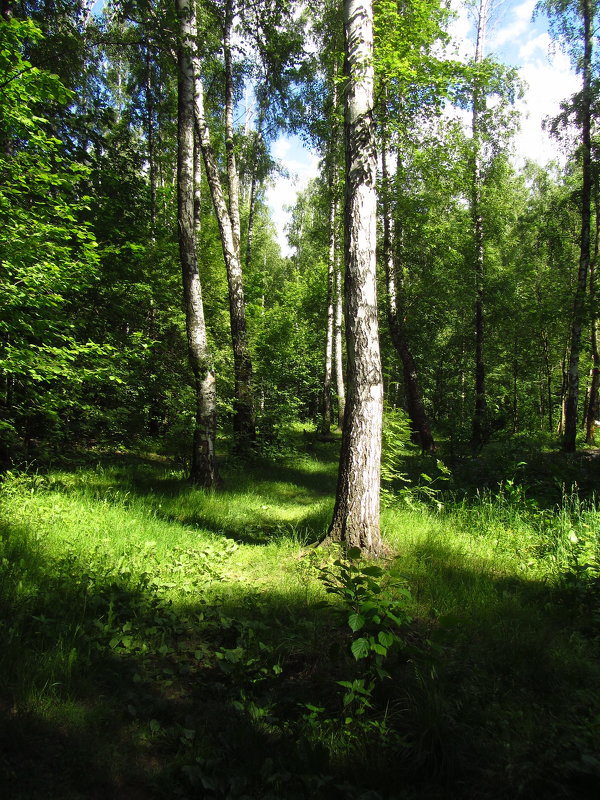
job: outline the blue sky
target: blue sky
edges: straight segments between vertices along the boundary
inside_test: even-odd
[[[572,69],[568,58],[557,46],[552,47],[545,17],[540,15],[532,22],[532,17],[537,0],[504,0],[491,19],[486,40],[486,55],[492,54],[501,62],[518,68],[520,76],[526,85],[525,95],[516,105],[521,114],[521,129],[516,138],[515,147],[517,164],[529,158],[543,165],[552,159],[562,160],[556,143],[542,130],[542,120],[558,112],[560,101],[568,97],[578,89],[579,81]],[[273,146],[274,155],[284,161],[295,179],[278,179],[268,192],[267,197],[277,229],[282,252],[290,255],[285,235],[285,226],[290,217],[284,207],[293,204],[297,190],[302,190],[318,171],[318,158],[304,148],[298,137],[282,137]],[[474,24],[464,5],[456,0],[451,1],[457,15],[449,30],[461,57],[470,58],[474,53]]]
[[[548,33],[547,19],[541,14],[532,21],[536,0],[507,0],[500,7],[498,12],[491,22],[486,42],[486,54],[491,54],[504,63],[518,68],[520,75],[526,86],[524,98],[517,103],[517,108],[521,113],[521,131],[516,140],[516,152],[523,158],[529,158],[543,164],[555,158],[561,157],[556,145],[541,128],[544,117],[555,115],[559,108],[560,101],[572,95],[579,87],[579,79],[572,70],[568,57],[560,48],[552,43]],[[455,24],[455,34],[468,44],[473,42],[473,27],[464,11],[459,16]]]

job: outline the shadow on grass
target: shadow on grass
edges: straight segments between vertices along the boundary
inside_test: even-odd
[[[330,518],[337,475],[335,462],[300,461],[298,465],[270,462],[265,459],[255,459],[251,464],[239,465],[225,472],[225,487],[221,490],[208,491],[190,485],[186,479],[163,471],[162,475],[154,462],[129,457],[120,465],[112,456],[105,469],[101,463],[94,470],[86,471],[80,485],[52,483],[53,488],[72,495],[80,491],[88,496],[121,504],[124,497],[141,502],[144,508],[158,518],[215,533],[245,544],[267,544],[278,538],[292,534],[306,541],[316,542],[324,535]]]
[[[27,528],[6,525],[2,531],[5,560],[0,591],[0,794],[13,800],[178,798],[378,798],[584,798],[597,796],[592,747],[600,705],[593,643],[577,633],[577,608],[547,586],[482,573],[447,547],[428,545],[415,554],[423,569],[414,576],[415,591],[432,602],[442,580],[457,607],[451,623],[418,621],[401,634],[409,649],[396,652],[386,663],[393,680],[379,682],[364,720],[348,727],[337,681],[359,678],[361,666],[347,656],[351,634],[326,611],[278,591],[243,591],[217,602],[208,594],[176,608],[161,600],[141,576],[94,572],[78,560],[49,563]]]
[[[397,468],[408,478],[412,486],[429,485],[421,479],[423,474],[436,479],[432,488],[449,495],[451,499],[473,498],[484,492],[496,493],[508,481],[519,487],[525,497],[540,509],[553,509],[566,498],[586,502],[596,502],[600,482],[600,451],[593,448],[581,450],[573,454],[564,453],[559,450],[544,450],[539,442],[509,441],[489,443],[476,457],[465,453],[461,456],[449,451],[442,441],[436,455],[451,471],[450,481],[445,480],[436,466],[436,459],[429,455],[421,455],[415,451],[408,451]]]

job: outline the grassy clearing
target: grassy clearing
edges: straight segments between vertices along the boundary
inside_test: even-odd
[[[336,467],[331,445],[305,444],[286,458],[228,467],[225,491],[214,493],[189,488],[180,472],[159,461],[125,456],[82,468],[6,477],[0,497],[0,787],[14,800],[96,798],[431,798],[596,797],[600,784],[599,551],[600,512],[574,492],[556,506],[539,504],[519,482],[507,477],[498,488],[463,496],[413,492],[388,506],[382,520],[391,555],[380,570],[314,548],[331,515]],[[319,569],[341,577],[339,593],[326,595]],[[350,648],[367,648],[365,659],[353,659]],[[351,605],[362,591],[367,603]]]

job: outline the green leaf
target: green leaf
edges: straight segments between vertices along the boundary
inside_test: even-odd
[[[393,644],[396,638],[393,634],[387,631],[380,631],[378,635],[378,639],[381,645],[388,648]]]
[[[355,613],[350,615],[348,619],[348,623],[351,629],[355,632],[363,628],[366,623],[365,617],[357,613]]]
[[[347,552],[347,557],[352,560],[360,558],[361,554],[361,552],[360,548],[356,547],[351,547]]]
[[[351,646],[351,651],[355,659],[359,660],[368,656],[370,648],[369,647],[369,643],[367,639],[361,637],[353,642]]]
[[[361,569],[362,575],[366,575],[374,577],[379,577],[383,576],[384,572],[380,567],[372,565],[374,566],[367,566]]]

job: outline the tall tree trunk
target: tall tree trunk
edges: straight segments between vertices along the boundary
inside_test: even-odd
[[[581,98],[582,167],[581,216],[580,254],[577,282],[574,300],[571,333],[571,342],[568,372],[568,385],[565,409],[565,425],[562,447],[565,452],[574,452],[576,448],[577,416],[579,387],[579,364],[581,336],[585,315],[585,298],[587,278],[590,265],[591,196],[592,186],[591,133],[592,107],[592,93],[593,15],[592,0],[582,0],[581,9],[584,30],[583,83]]]
[[[225,79],[225,144],[227,168],[229,203],[229,213],[231,221],[234,243],[239,253],[241,237],[240,212],[239,206],[240,200],[239,179],[235,152],[234,129],[234,91],[232,57],[232,35],[234,15],[234,5],[233,0],[226,0],[225,7],[224,35],[223,40]]]
[[[591,355],[592,359],[591,380],[589,390],[589,400],[587,408],[586,425],[586,440],[587,444],[593,444],[595,440],[596,423],[600,414],[600,400],[599,396],[600,382],[599,320],[596,308],[597,299],[596,292],[596,272],[600,250],[600,193],[596,184],[595,199],[595,222],[594,255],[590,262],[590,270],[589,293],[591,313]]]
[[[233,79],[231,69],[231,31],[233,20],[232,2],[228,0],[226,7],[225,32],[224,36],[226,95],[226,147],[229,190],[229,206],[227,205],[222,187],[216,158],[211,142],[210,132],[205,118],[203,86],[200,76],[200,64],[196,62],[196,121],[211,195],[217,218],[228,279],[230,320],[234,362],[234,409],[233,424],[236,448],[243,451],[256,440],[252,383],[252,367],[247,338],[246,317],[240,247],[239,202],[239,187],[233,137]]]
[[[567,368],[569,360],[569,343],[567,342],[564,349],[563,357],[561,361],[561,384],[559,396],[560,396],[560,415],[557,427],[557,436],[563,436],[565,429],[566,408],[568,385],[568,375]]]
[[[178,144],[177,177],[179,250],[181,260],[189,358],[194,376],[196,404],[196,421],[193,438],[190,478],[196,484],[211,487],[219,482],[215,453],[216,419],[216,400],[215,379],[210,364],[211,360],[207,340],[197,259],[194,224],[194,140],[195,92],[194,55],[196,47],[196,21],[194,0],[176,0],[179,19],[178,74]]]
[[[255,218],[258,183],[258,166],[257,162],[258,158],[264,120],[264,108],[261,102],[259,113],[256,132],[255,133],[253,162],[251,168],[251,176],[249,196],[248,218],[246,240],[245,265],[246,273],[251,268],[253,251],[254,226]]]
[[[471,195],[471,213],[473,228],[474,248],[475,308],[474,336],[475,340],[475,401],[471,441],[473,450],[479,450],[485,441],[486,433],[486,412],[487,406],[485,380],[484,343],[485,328],[484,317],[484,229],[481,205],[482,170],[481,163],[481,115],[485,101],[479,84],[480,78],[476,75],[473,91],[472,124],[473,165]],[[476,67],[483,62],[485,35],[491,7],[490,0],[480,0],[478,11],[475,63]]]
[[[424,452],[435,452],[435,444],[423,402],[416,365],[408,341],[408,336],[403,311],[400,306],[398,294],[397,268],[393,238],[394,229],[390,196],[391,189],[387,161],[387,153],[389,145],[384,110],[382,122],[382,200],[383,232],[383,257],[386,274],[388,323],[393,344],[401,360],[403,368],[404,387],[410,424],[414,437]]]
[[[146,68],[145,81],[146,123],[146,128],[148,152],[149,176],[150,200],[150,233],[153,240],[156,233],[156,204],[157,188],[155,154],[154,106],[153,90],[152,83],[152,65],[150,48],[147,44],[145,47],[145,64]]]
[[[195,127],[194,136],[194,225],[194,229],[197,243],[201,231],[202,215],[202,167],[201,169],[202,155],[198,133]]]
[[[342,431],[344,422],[346,399],[343,356],[343,285],[341,264],[336,250],[334,265],[334,356],[337,400],[338,404],[338,428]]]
[[[336,228],[337,204],[334,192],[334,167],[330,164],[330,176],[329,181],[330,201],[328,261],[327,294],[327,313],[324,370],[322,389],[322,411],[320,431],[323,436],[329,436],[331,431],[332,415],[332,388],[333,366],[334,326],[334,317],[335,313],[334,302],[335,263],[336,255]]]
[[[322,407],[321,430],[322,435],[329,436],[332,422],[332,394],[333,372],[333,358],[335,327],[335,275],[337,240],[337,194],[336,167],[338,143],[338,135],[337,126],[334,121],[332,133],[328,143],[327,161],[329,210],[328,243],[327,310],[324,372],[322,390]],[[337,62],[334,67],[332,99],[332,113],[334,120],[338,104],[337,79]]]
[[[552,392],[552,369],[550,364],[549,345],[548,335],[544,329],[541,334],[542,338],[542,347],[544,360],[545,378],[545,391],[547,408],[548,430],[549,434],[554,432]]]
[[[376,285],[376,153],[373,119],[373,11],[371,0],[345,0],[344,5],[346,91],[344,128],[346,165],[345,202],[345,266],[346,334],[348,357],[348,401],[343,431],[335,506],[327,539],[356,547],[371,555],[382,554],[383,546],[380,531],[380,473],[383,388],[379,346]]]

